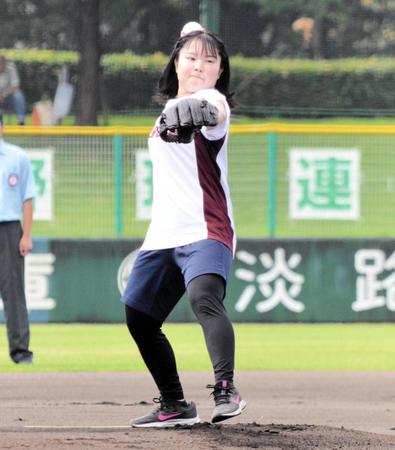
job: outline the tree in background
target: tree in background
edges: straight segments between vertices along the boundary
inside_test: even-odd
[[[76,116],[76,123],[80,125],[95,125],[97,121],[97,113],[99,102],[99,82],[101,47],[101,42],[99,30],[100,20],[100,0],[3,0],[4,6],[0,26],[5,33],[1,40],[1,47],[31,47],[71,50],[77,50],[80,55],[77,71]]]
[[[77,70],[76,121],[77,125],[95,125],[97,121],[97,113],[100,106],[100,59],[103,53],[129,50],[139,54],[150,53],[157,51],[169,52],[184,22],[189,19],[190,8],[181,8],[182,2],[175,0],[167,0],[159,2],[155,0],[74,0],[2,0],[2,12],[0,18],[0,25],[3,33],[0,37],[0,47],[7,48],[20,47],[33,47],[63,50],[75,50],[79,52],[79,62]]]
[[[97,113],[99,108],[100,82],[100,71],[101,41],[99,29],[100,23],[100,11],[99,13],[100,0],[76,0],[76,5],[80,14],[77,20],[79,32],[78,33],[78,46],[80,57],[77,71],[78,75],[77,80],[77,93],[76,97],[77,105],[77,117],[76,121],[78,125],[97,125]]]
[[[241,0],[236,3],[244,3],[245,7],[253,5],[257,8],[256,16],[261,24],[260,42],[253,46],[258,48],[256,56],[284,57],[337,58],[355,56],[387,55],[393,56],[395,48],[395,2],[391,0],[284,0],[277,1],[266,0]],[[307,46],[302,32],[293,30],[293,23],[302,18],[309,18],[314,22],[311,39]]]
[[[77,77],[77,124],[95,124],[100,102],[100,59],[103,53],[130,51],[139,54],[162,52],[168,54],[183,24],[189,20],[199,20],[199,0],[2,0],[0,19],[0,48],[31,47],[78,51],[80,56]],[[337,58],[353,56],[390,55],[395,54],[395,0],[218,0],[220,5],[220,33],[224,38],[230,54],[257,57],[287,58],[291,57],[322,58]],[[306,28],[311,25],[310,34]],[[299,28],[301,18],[303,26]]]
[[[393,56],[395,48],[395,0],[218,0],[220,5],[220,33],[225,39],[230,53],[251,56],[289,57],[302,56],[313,58],[336,58],[348,56],[366,56],[377,54]],[[98,30],[102,53],[131,51],[140,55],[159,51],[168,54],[184,22],[199,19],[199,0],[98,0],[99,19]],[[1,28],[0,47],[33,47],[66,50],[78,50],[80,37],[83,32],[80,26],[82,7],[78,0],[1,0],[0,24]],[[304,43],[303,32],[293,31],[292,24],[300,18],[311,18],[314,22],[313,38],[308,49]]]

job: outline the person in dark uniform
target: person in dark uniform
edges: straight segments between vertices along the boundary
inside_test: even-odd
[[[2,138],[3,126],[3,117],[0,111],[0,295],[3,301],[9,347],[9,353],[12,360],[18,364],[24,363],[30,365],[33,361],[33,354],[29,349],[30,333],[24,283],[24,258],[32,249],[32,243],[31,232],[33,220],[33,201],[36,191],[32,168],[27,155],[21,148],[5,142]]]

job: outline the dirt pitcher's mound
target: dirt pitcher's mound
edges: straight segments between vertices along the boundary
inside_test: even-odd
[[[256,423],[227,425],[214,425],[206,422],[189,427],[180,427],[164,429],[137,429],[117,427],[94,427],[37,428],[19,427],[0,430],[1,449],[54,449],[59,450],[76,449],[130,449],[153,450],[157,449],[186,450],[235,450],[255,448],[269,450],[389,450],[395,449],[394,439],[390,436],[322,426],[308,425],[281,425],[277,424],[265,425]]]
[[[198,437],[198,441],[210,448],[226,449],[237,448],[258,448],[274,450],[293,450],[297,449],[304,450],[334,450],[339,449],[343,450],[370,449],[395,449],[394,438],[389,436],[321,426],[307,425],[281,425],[277,424],[265,425],[253,423],[249,424],[240,424],[225,426],[202,423],[194,426],[190,431],[191,436]]]
[[[247,402],[247,407],[241,415],[219,424],[210,424],[213,402],[205,385],[211,381],[212,373],[181,373],[187,398],[196,402],[201,422],[192,427],[165,429],[141,429],[128,426],[129,420],[148,413],[155,405],[151,399],[157,392],[150,375],[144,373],[0,373],[0,449],[81,450],[91,449],[194,450],[223,450],[261,448],[267,450],[395,450],[395,412],[394,373],[352,372],[339,373],[327,372],[314,373],[302,372],[250,372],[238,373],[237,386]]]

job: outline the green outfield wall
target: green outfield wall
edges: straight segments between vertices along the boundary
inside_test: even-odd
[[[395,239],[239,239],[233,267],[227,290],[226,305],[231,319],[236,322],[388,322],[395,321]],[[124,239],[76,240],[59,240],[35,239],[34,250],[26,259],[26,289],[31,322],[118,322],[123,320],[123,306],[120,301],[120,294],[125,284],[141,241]],[[195,320],[187,299],[183,297],[168,320],[175,322],[189,322]],[[0,319],[4,320],[2,309]]]

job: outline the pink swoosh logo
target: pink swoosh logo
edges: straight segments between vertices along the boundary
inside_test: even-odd
[[[174,413],[172,414],[167,415],[161,414],[159,415],[159,419],[160,421],[164,421],[181,415],[183,413]]]

